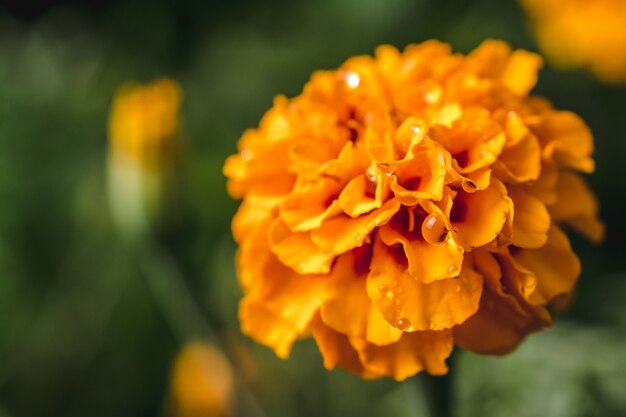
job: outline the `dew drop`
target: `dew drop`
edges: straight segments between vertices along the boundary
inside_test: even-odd
[[[448,274],[455,276],[456,275],[459,273],[459,268],[454,265],[450,265],[448,269]]]
[[[381,294],[386,294],[388,292],[388,288],[387,285],[383,284],[380,284],[378,288]]]
[[[411,132],[416,135],[418,135],[422,132],[422,128],[420,126],[416,125],[411,125],[410,128]]]
[[[460,293],[461,291],[461,287],[460,285],[456,285],[454,289],[454,290],[456,293]]]
[[[426,241],[431,244],[434,245],[442,243],[447,240],[448,235],[448,231],[443,221],[437,214],[431,213],[424,221],[422,227],[422,233]]]
[[[354,72],[350,72],[346,75],[345,79],[346,83],[350,88],[355,89],[360,86],[361,79],[359,75]]]
[[[408,330],[411,326],[411,325],[410,321],[406,318],[400,318],[396,323],[396,327],[402,331],[404,331]]]
[[[253,155],[252,151],[249,149],[243,149],[240,153],[241,158],[246,161],[251,159]]]

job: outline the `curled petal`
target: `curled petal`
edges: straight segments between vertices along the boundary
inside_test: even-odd
[[[241,324],[241,331],[245,334],[253,338],[257,342],[269,347],[274,351],[277,356],[284,359],[289,356],[293,343],[296,341],[300,334],[297,328],[287,320],[283,319],[281,316],[265,306],[263,302],[246,297],[241,302],[239,306],[239,320]]]
[[[388,222],[391,218],[400,208],[400,204],[396,199],[391,199],[384,203],[382,207],[371,212],[353,219],[346,215],[339,215],[333,218],[327,220],[317,229],[312,232],[311,236],[314,243],[324,251],[338,255],[356,247],[361,246],[374,228],[383,225]]]
[[[415,146],[407,157],[407,158],[393,165],[395,172],[391,179],[391,189],[398,200],[406,205],[415,205],[419,200],[424,199],[440,200],[442,196],[445,178],[449,164],[449,154],[442,148],[437,146],[425,147]]]
[[[367,274],[366,270],[360,273],[355,267],[355,255],[350,252],[339,257],[329,277],[330,282],[321,309],[321,317],[324,323],[335,330],[345,335],[358,337],[376,345],[387,345],[395,342],[401,337],[402,331],[392,326],[384,320],[380,312],[372,303],[367,294],[365,278]]]
[[[398,342],[385,346],[376,346],[360,339],[350,338],[351,343],[357,351],[360,360],[364,367],[371,372],[389,376],[397,381],[401,381],[423,370],[433,375],[441,375],[446,373],[448,369],[445,363],[453,348],[452,331],[427,331],[419,332],[404,333]]]
[[[593,150],[593,138],[589,129],[582,119],[574,113],[566,111],[547,111],[542,114],[542,120],[537,126],[533,126],[532,129],[542,144],[543,158],[555,160],[559,165],[589,173],[594,170],[594,162],[590,155]]]
[[[452,165],[459,174],[466,174],[481,168],[487,167],[495,161],[501,152],[506,140],[506,136],[502,130],[501,126],[491,118],[487,112],[481,111],[468,111],[458,120],[453,123],[451,127],[440,125],[435,125],[429,129],[428,135],[434,140],[442,145],[453,156]]]
[[[257,150],[244,148],[240,153],[229,157],[226,162],[222,172],[230,179],[227,185],[229,194],[240,198],[250,192],[266,196],[279,196],[287,193],[291,190],[296,178],[288,172],[288,148],[283,142],[279,142],[265,149]],[[250,131],[249,135],[256,134]],[[280,181],[275,180],[280,177]]]
[[[507,218],[509,211],[509,206],[507,198],[498,187],[493,185],[484,190],[471,193],[460,191],[454,200],[450,214],[450,221],[453,228],[457,233],[457,238],[466,250],[485,245],[495,239],[501,230]]]
[[[333,370],[338,366],[349,371],[360,375],[366,379],[372,379],[382,376],[364,368],[355,349],[351,344],[347,336],[336,331],[324,324],[319,317],[312,322],[312,332],[314,338],[323,358],[324,367],[328,370]]]
[[[383,196],[386,179],[379,175],[372,174],[370,175],[360,175],[354,178],[348,183],[339,196],[338,202],[343,211],[351,217],[355,218],[363,214],[369,213],[373,210],[381,207],[383,203]],[[373,172],[371,167],[368,172]]]
[[[272,213],[273,206],[276,205],[272,201],[268,201],[264,199],[255,198],[252,196],[244,199],[233,219],[232,224],[233,237],[237,243],[242,243],[258,224],[263,223],[268,220]]]
[[[279,217],[271,225],[268,232],[268,240],[272,251],[282,263],[300,274],[327,274],[330,270],[334,255],[321,251],[313,242],[310,236],[310,232],[292,232]]]
[[[367,279],[367,291],[370,298],[380,310],[387,321],[404,331],[438,330],[447,329],[464,321],[477,311],[482,289],[482,277],[468,267],[463,269],[458,279],[446,279],[426,284],[416,281],[398,260],[392,249],[384,246],[381,241],[377,240],[374,245],[374,249],[370,273]]]
[[[541,170],[541,148],[537,139],[534,135],[528,135],[514,146],[504,148],[498,159],[493,166],[498,173],[499,178],[506,182],[519,183],[538,180]]]
[[[341,188],[341,183],[333,178],[322,178],[316,181],[299,183],[295,186],[293,191],[280,203],[280,216],[287,226],[294,231],[307,231],[319,227],[324,220],[340,213],[341,211],[337,198]]]
[[[250,287],[240,306],[240,319],[243,332],[274,349],[281,356],[287,356],[292,343],[295,338],[304,334],[320,307],[322,298],[328,284],[327,278],[323,276],[303,276],[284,266],[274,257],[270,257],[259,271],[253,271],[259,275],[254,276],[254,285]],[[269,329],[276,326],[276,333],[268,335]]]
[[[517,301],[512,298],[505,298],[496,294],[488,287],[484,287],[479,310],[465,322],[454,328],[454,338],[457,345],[463,348],[477,353],[486,354],[504,355],[514,350],[527,335],[546,326],[545,322],[539,317],[520,311]]]
[[[512,52],[509,58],[500,77],[501,82],[511,91],[520,96],[526,96],[529,92],[536,84],[538,71],[542,64],[542,60],[540,56],[536,54],[521,50]]]
[[[549,206],[549,210],[555,221],[562,221],[594,242],[598,242],[602,240],[604,235],[604,226],[601,221],[597,218],[599,209],[597,200],[582,178],[574,173],[562,172],[559,176],[558,182],[556,188],[557,197],[553,205]]]
[[[548,211],[543,203],[539,200],[518,188],[511,187],[508,191],[514,207],[514,213],[512,225],[512,229],[511,244],[525,248],[537,248],[543,246],[546,242],[548,238],[547,234],[550,227],[551,221]]]
[[[402,232],[390,225],[386,225],[379,230],[380,240],[388,246],[401,245],[403,254],[408,262],[408,272],[413,279],[419,282],[428,283],[457,276],[460,270],[463,259],[463,250],[453,239],[449,238],[448,233],[442,224],[437,244],[432,244],[425,240],[412,234]],[[437,222],[436,216],[426,218],[425,222],[433,219]],[[422,223],[422,229],[428,227]]]
[[[547,243],[542,247],[535,249],[525,249],[513,252],[513,259],[522,266],[536,275],[537,279],[536,289],[530,299],[536,304],[545,304],[557,296],[571,292],[581,270],[579,259],[572,250],[567,236],[554,224],[549,230]]]

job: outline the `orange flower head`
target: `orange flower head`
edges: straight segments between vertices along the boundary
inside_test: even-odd
[[[180,351],[175,360],[173,366],[170,385],[171,409],[171,415],[178,417],[226,417],[234,415],[233,409],[235,389],[235,379],[232,368],[223,353],[211,345],[203,342],[191,342]]]
[[[180,119],[179,114],[182,92],[178,83],[172,79],[162,78],[148,84],[126,83],[116,91],[109,115],[109,140],[108,173],[109,196],[113,218],[123,233],[128,237],[134,238],[144,234],[160,221],[166,211],[174,187],[177,158],[180,145]]]
[[[600,79],[609,83],[626,83],[626,0],[520,0],[526,11],[540,47],[555,65],[566,68],[587,68]]]
[[[313,334],[328,369],[340,367],[370,378],[386,376],[401,380],[423,370],[434,375],[447,373],[445,361],[455,345],[480,353],[503,354],[513,350],[527,334],[552,324],[548,307],[555,298],[570,294],[581,268],[560,225],[567,225],[594,240],[602,239],[603,226],[597,219],[597,202],[577,172],[592,172],[592,135],[583,121],[571,112],[555,110],[547,100],[528,95],[536,81],[541,58],[523,50],[512,51],[504,42],[486,41],[468,55],[452,54],[448,45],[431,40],[399,51],[391,46],[379,46],[374,57],[362,56],[349,59],[338,70],[315,72],[300,95],[290,100],[279,95],[256,129],[246,131],[239,142],[239,153],[228,158],[224,168],[231,196],[244,199],[233,221],[233,236],[240,246],[237,257],[239,279],[245,294],[238,310],[243,332],[273,349],[279,357],[287,357],[296,338]]]

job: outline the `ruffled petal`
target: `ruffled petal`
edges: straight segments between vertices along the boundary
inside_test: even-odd
[[[484,190],[471,193],[460,191],[454,200],[450,214],[450,221],[457,234],[457,238],[466,250],[485,245],[495,239],[506,221],[509,210],[509,204],[506,197],[502,192],[500,188],[493,185]]]
[[[385,346],[376,346],[360,339],[350,338],[351,343],[357,351],[360,360],[364,367],[371,372],[391,377],[397,381],[401,381],[423,370],[433,375],[444,375],[448,370],[445,361],[450,355],[453,348],[452,331],[427,331],[419,332],[404,333],[398,342]]]
[[[538,71],[542,64],[542,58],[537,54],[521,50],[518,50],[511,53],[502,73],[500,77],[501,82],[512,92],[520,96],[526,96],[535,85],[537,81]]]
[[[408,263],[408,272],[416,282],[428,283],[457,276],[461,268],[463,260],[463,250],[454,239],[450,239],[442,221],[438,221],[435,214],[426,218],[422,224],[417,224],[417,233],[411,233],[407,230],[399,229],[395,223],[383,226],[379,231],[380,240],[388,246],[401,245],[401,249]],[[422,230],[428,228],[431,220],[441,224],[441,231],[437,233],[436,244],[431,243],[423,238],[424,234]],[[438,228],[435,223],[431,228]]]
[[[498,177],[505,182],[514,183],[519,183],[533,181],[537,180],[541,172],[541,148],[537,139],[534,135],[528,135],[514,146],[504,148],[497,161],[493,165],[494,170],[498,173]]]
[[[557,198],[553,205],[549,205],[549,210],[555,221],[559,222],[563,222],[583,235],[594,242],[600,242],[604,236],[604,224],[597,218],[599,209],[597,200],[582,178],[574,173],[562,172],[559,176],[558,182],[556,188]]]
[[[341,368],[359,375],[366,379],[372,379],[381,377],[382,375],[374,373],[364,368],[361,362],[358,354],[350,342],[347,336],[336,331],[324,324],[322,320],[318,317],[312,322],[312,332],[314,338],[323,358],[324,367],[328,370],[332,370],[339,366]]]
[[[515,349],[527,335],[545,326],[544,322],[537,317],[527,313],[520,312],[517,301],[512,298],[505,298],[496,294],[489,287],[485,287],[483,291],[479,310],[465,322],[454,328],[454,339],[456,344],[465,349],[482,354],[504,355]]]
[[[402,331],[392,326],[384,320],[380,312],[372,303],[367,294],[366,283],[367,269],[360,271],[355,266],[355,255],[351,251],[338,258],[329,277],[330,283],[321,308],[321,317],[324,323],[336,331],[345,335],[358,337],[376,345],[385,345],[396,342],[401,336]]]
[[[322,178],[316,181],[304,182],[296,185],[294,189],[281,203],[279,212],[282,219],[292,231],[307,231],[319,227],[324,220],[340,213],[341,212],[337,198],[341,189],[341,183],[333,178]]]
[[[543,113],[541,122],[537,125],[531,127],[542,144],[542,149],[543,157],[547,159],[556,161],[559,165],[589,173],[594,170],[594,161],[590,156],[593,150],[593,138],[591,132],[588,127],[581,118],[572,112],[551,110]]]
[[[386,320],[396,327],[404,331],[437,330],[447,329],[464,321],[477,310],[482,288],[482,277],[469,268],[465,266],[457,279],[445,279],[428,284],[424,284],[417,281],[410,275],[403,264],[398,261],[393,249],[385,246],[380,239],[375,241],[371,269],[367,279],[367,291],[370,298],[380,310]]]
[[[553,225],[548,232],[548,239],[545,245],[536,249],[525,249],[512,252],[513,259],[523,267],[537,276],[536,288],[532,295],[531,300],[536,304],[546,304],[557,296],[563,294],[570,293],[580,273],[581,268],[579,259],[573,251],[567,237],[558,226]]]
[[[276,257],[270,257],[259,271],[250,271],[257,274],[253,279],[254,285],[250,285],[248,291],[240,306],[240,319],[243,332],[274,349],[279,356],[285,356],[289,354],[289,349],[294,339],[294,333],[298,336],[303,335],[321,306],[321,302],[329,281],[326,276],[302,276],[281,264]],[[271,335],[265,334],[275,327]]]
[[[514,210],[512,228],[511,244],[525,248],[537,248],[543,246],[546,242],[548,238],[547,234],[550,227],[551,221],[548,211],[543,203],[539,200],[526,193],[519,188],[514,187],[510,187],[508,191],[509,195],[513,202]]]
[[[300,274],[327,274],[330,270],[331,265],[335,255],[324,252],[317,247],[311,239],[310,232],[292,232],[280,218],[276,218],[270,227],[268,233],[268,241],[272,251],[282,263]]]
[[[388,222],[391,218],[400,208],[400,204],[396,199],[391,199],[384,203],[382,207],[371,212],[353,219],[346,215],[339,215],[333,218],[326,220],[319,228],[312,231],[312,241],[327,253],[340,254],[349,250],[362,245],[373,229]]]

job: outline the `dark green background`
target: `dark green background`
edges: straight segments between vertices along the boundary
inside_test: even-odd
[[[214,339],[243,345],[256,360],[257,373],[239,394],[239,415],[295,416],[348,415],[421,416],[425,413],[419,378],[398,385],[389,381],[365,382],[339,371],[326,373],[313,342],[300,342],[288,362],[277,359],[268,349],[254,345],[239,334],[235,308],[240,295],[235,282],[229,222],[238,204],[227,197],[220,168],[244,129],[255,126],[278,92],[296,96],[313,70],[336,67],[350,55],[371,53],[379,43],[402,46],[434,37],[451,43],[456,51],[467,52],[488,37],[504,39],[516,47],[536,50],[518,4],[511,1],[366,0],[185,2],[164,0],[69,2],[47,1],[44,5],[20,1],[0,2],[0,416],[162,416],[172,359],[187,337],[210,334],[200,329],[209,322]],[[517,352],[503,359],[464,354],[459,357],[454,408],[459,416],[626,416],[626,217],[626,88],[602,85],[583,72],[560,72],[546,66],[534,91],[548,97],[560,108],[574,110],[588,122],[595,134],[597,171],[589,180],[600,199],[607,228],[607,240],[601,247],[573,238],[584,268],[574,308],[558,319],[555,329],[531,337]],[[162,74],[176,78],[184,88],[183,116],[185,151],[176,218],[158,238],[165,258],[152,250],[131,251],[119,241],[107,208],[106,186],[107,114],[116,87],[129,80],[147,82]],[[203,324],[196,326],[181,297],[166,301],[155,296],[154,284],[162,279],[183,279],[202,311]]]

